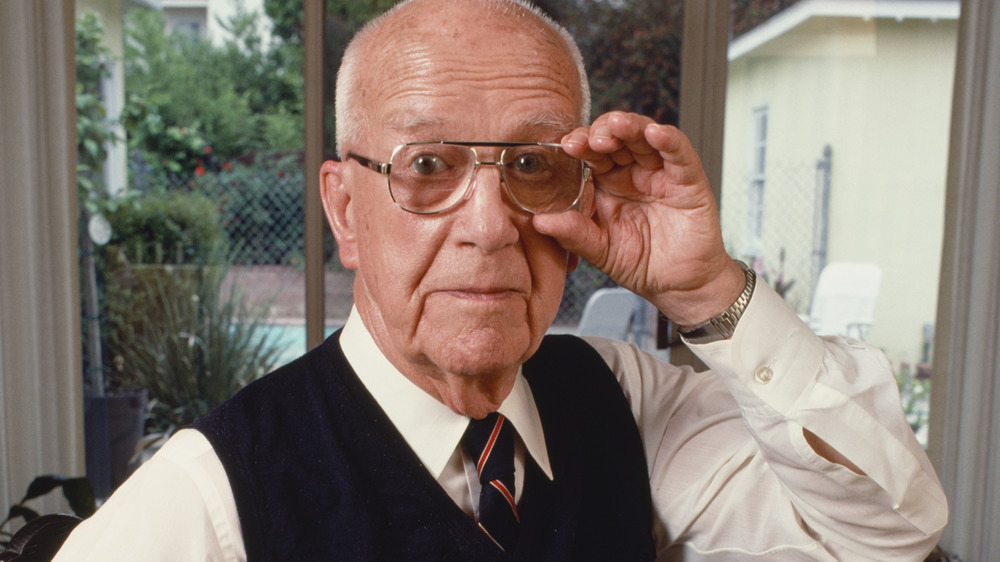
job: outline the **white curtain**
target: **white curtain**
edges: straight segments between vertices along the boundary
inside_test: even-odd
[[[963,0],[954,93],[945,225],[932,398],[930,452],[949,498],[952,518],[942,540],[944,548],[967,562],[995,560],[1000,549],[1000,533],[995,532],[1000,511],[1000,301],[1000,105],[1000,8],[994,0]],[[920,274],[920,264],[914,263],[914,274]]]
[[[9,505],[21,499],[29,483],[37,474],[54,473],[77,476],[84,474],[80,344],[79,291],[77,277],[77,212],[75,179],[74,20],[72,0],[0,0],[0,508],[5,514]],[[35,506],[49,511],[62,504],[49,499]]]

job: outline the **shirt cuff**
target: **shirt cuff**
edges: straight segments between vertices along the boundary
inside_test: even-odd
[[[766,407],[772,414],[775,410],[783,414],[793,411],[796,402],[808,386],[813,383],[823,360],[824,348],[822,340],[814,333],[767,283],[758,278],[753,295],[731,339],[703,344],[688,344],[692,351],[722,378],[744,410],[752,410]],[[764,410],[757,414],[768,415]]]

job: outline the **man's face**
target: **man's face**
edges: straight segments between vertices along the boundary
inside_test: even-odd
[[[356,269],[355,300],[364,321],[384,353],[403,373],[456,410],[470,413],[468,392],[481,393],[497,404],[505,397],[518,366],[534,352],[557,312],[570,259],[566,252],[551,239],[533,230],[530,216],[509,200],[495,166],[479,167],[471,195],[454,209],[433,215],[414,215],[393,204],[384,177],[350,160],[340,165],[343,187],[351,199],[346,205],[350,236],[338,236],[345,265]],[[409,26],[368,61],[373,74],[360,89],[372,123],[361,146],[347,148],[376,160],[388,161],[395,145],[412,141],[447,140],[472,141],[558,141],[575,123],[578,99],[576,71],[568,55],[548,38],[518,26],[517,22],[448,13],[433,25]],[[480,160],[497,160],[499,149],[478,148]]]

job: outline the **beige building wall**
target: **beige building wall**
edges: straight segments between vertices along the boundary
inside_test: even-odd
[[[785,218],[780,208],[810,195],[817,185],[816,163],[828,143],[832,149],[832,164],[827,261],[870,261],[882,267],[883,280],[869,341],[884,348],[892,360],[914,363],[922,357],[923,325],[934,323],[942,232],[950,107],[957,29],[956,20],[825,17],[813,19],[729,63],[722,212],[729,241],[742,238],[753,109],[767,106],[768,118],[764,227],[765,263],[776,264],[778,247],[812,250],[812,217]],[[809,311],[810,269],[801,267],[785,273],[797,281],[788,299],[802,314]],[[779,175],[795,169],[793,181],[781,183]],[[741,253],[738,242],[730,249]]]

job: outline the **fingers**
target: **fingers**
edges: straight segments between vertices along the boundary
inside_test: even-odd
[[[564,149],[572,155],[585,161],[598,174],[603,174],[616,167],[628,166],[634,163],[646,169],[656,169],[662,167],[663,159],[659,153],[663,148],[667,148],[675,140],[661,134],[654,137],[658,143],[652,143],[647,133],[651,128],[675,129],[657,124],[650,118],[632,113],[612,112],[601,116],[589,127],[582,127],[569,134],[563,139]]]
[[[686,167],[694,165],[700,166],[700,160],[696,152],[686,136],[674,127],[654,123],[644,130],[646,140],[658,151],[658,156],[665,162],[672,165]]]
[[[600,116],[591,126],[578,128],[564,137],[562,146],[570,154],[585,161],[594,172],[596,181],[603,189],[622,194],[627,193],[634,173],[642,171],[653,172],[673,185],[690,185],[704,183],[701,161],[687,137],[673,126],[657,124],[649,118],[632,113],[612,112]]]

